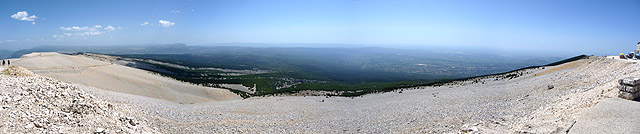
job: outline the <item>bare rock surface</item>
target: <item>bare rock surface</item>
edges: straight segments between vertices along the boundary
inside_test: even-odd
[[[603,133],[601,134],[609,133],[622,134],[626,133],[631,134],[636,134],[640,133],[640,102],[632,101],[625,100],[617,98],[611,98],[601,102],[601,103],[586,111],[584,115],[578,118],[574,127],[569,133],[581,134],[590,133]]]
[[[603,101],[610,98],[617,98],[618,93],[619,79],[631,76],[640,76],[639,67],[635,62],[630,62],[598,57],[591,57],[593,58],[577,61],[581,64],[572,69],[567,70],[540,76],[541,80],[530,84],[551,82],[562,86],[556,90],[563,91],[561,94],[553,95],[558,98],[551,100],[542,106],[534,110],[528,115],[520,120],[512,130],[517,132],[528,133],[565,133],[569,131],[573,128],[572,126],[576,121],[578,117],[581,117],[586,110]]]

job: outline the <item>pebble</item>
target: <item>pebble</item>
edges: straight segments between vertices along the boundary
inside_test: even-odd
[[[94,132],[94,134],[102,134],[106,133],[105,129],[103,128],[97,128]]]

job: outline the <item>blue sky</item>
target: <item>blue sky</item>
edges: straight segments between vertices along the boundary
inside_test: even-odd
[[[585,0],[490,0],[484,1],[470,0],[398,1],[354,0],[221,0],[165,1],[161,0],[107,1],[92,0],[88,1],[65,0],[61,1],[0,0],[0,45],[7,48],[28,47],[42,45],[126,45],[180,43],[195,45],[236,42],[267,43],[337,43],[379,46],[422,46],[483,48],[507,51],[529,51],[536,52],[553,51],[573,53],[600,54],[600,55],[631,51],[640,40],[640,1],[634,0],[597,1]]]

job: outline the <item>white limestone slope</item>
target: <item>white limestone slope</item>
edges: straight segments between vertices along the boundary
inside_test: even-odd
[[[146,119],[134,113],[128,111],[137,111],[122,105],[106,101],[103,99],[98,99],[86,91],[101,90],[93,88],[64,82],[47,77],[40,76],[17,66],[12,66],[5,70],[1,66],[0,81],[0,121],[0,133],[28,133],[32,134],[41,133],[158,133],[154,128],[150,127]]]
[[[183,103],[191,103],[216,101],[242,99],[239,96],[227,90],[223,89],[200,86],[182,82],[155,74],[147,71],[111,63],[98,60],[82,56],[75,56],[56,53],[34,53],[25,55],[18,59],[13,59],[11,64],[23,67],[37,74],[50,77],[61,80],[66,82],[70,82],[112,91],[163,99]]]

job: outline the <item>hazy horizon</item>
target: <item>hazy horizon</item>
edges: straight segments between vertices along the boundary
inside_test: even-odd
[[[16,52],[37,50],[41,51],[43,47],[45,51],[49,48],[78,48],[78,52],[93,52],[85,50],[92,50],[89,48],[102,48],[106,49],[115,48],[129,49],[134,48],[145,48],[172,45],[184,45],[184,48],[195,47],[236,47],[252,49],[253,48],[313,48],[321,49],[332,48],[360,48],[364,49],[371,48],[378,48],[401,52],[411,52],[422,51],[426,53],[431,53],[435,52],[442,53],[457,53],[480,54],[501,56],[514,58],[521,57],[516,59],[527,60],[541,58],[552,58],[557,59],[568,58],[580,55],[591,55],[593,54],[579,52],[571,53],[556,51],[546,52],[544,53],[532,51],[506,51],[501,49],[495,48],[472,47],[452,46],[433,46],[402,44],[404,45],[364,44],[351,44],[329,43],[219,43],[195,45],[180,43],[169,43],[165,44],[131,44],[109,45],[47,45],[31,46],[19,49],[6,49]]]
[[[103,46],[183,43],[189,45],[234,44],[242,43],[287,44],[323,44],[368,46],[391,48],[467,48],[479,50],[489,50],[495,53],[528,53],[536,55],[559,56],[583,54],[608,55],[632,51],[640,38],[640,26],[636,25],[640,20],[637,16],[640,12],[640,1],[634,1],[456,1],[368,1],[346,0],[318,1],[201,1],[197,0],[185,1],[14,1],[0,0],[0,27],[0,49],[16,50],[45,45],[64,46]]]

